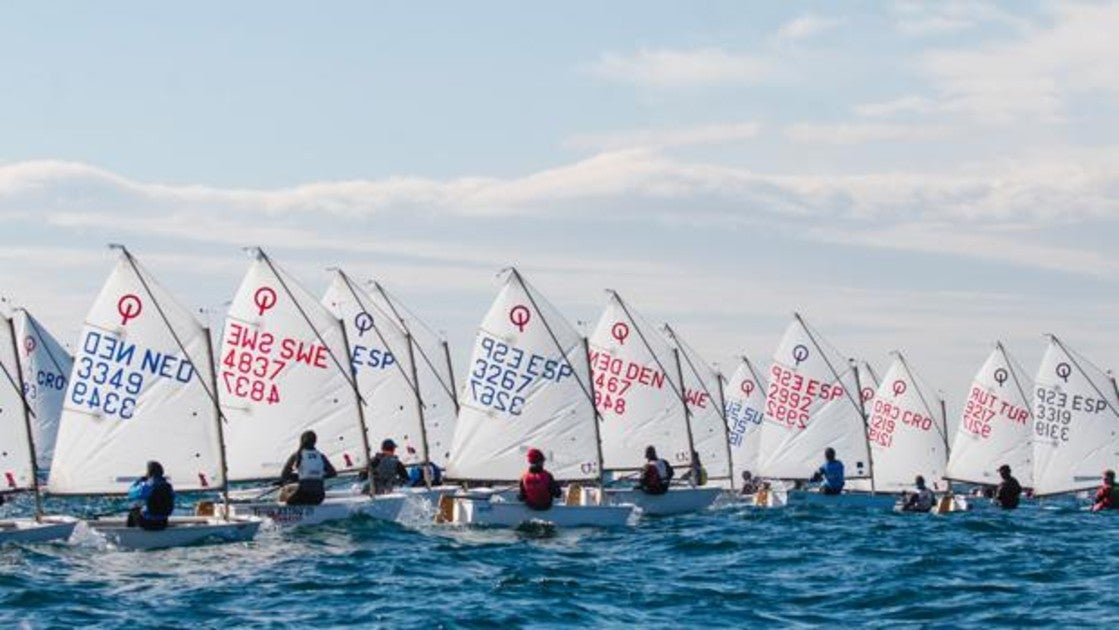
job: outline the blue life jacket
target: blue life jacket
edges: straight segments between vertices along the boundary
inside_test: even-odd
[[[845,477],[844,466],[840,460],[833,460],[824,464],[819,470],[824,478],[824,486],[836,490],[841,490],[845,484]]]
[[[173,488],[162,476],[135,482],[129,492],[129,499],[142,501],[141,514],[145,520],[154,521],[165,521],[173,513],[175,500]]]

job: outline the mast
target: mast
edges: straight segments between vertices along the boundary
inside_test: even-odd
[[[680,358],[678,348],[672,348],[680,385],[679,393],[684,410],[684,416],[687,432],[689,451],[689,471],[695,471],[695,458],[696,454],[691,423],[691,411],[687,403]],[[689,474],[690,485],[694,487],[697,483],[696,474]]]
[[[32,476],[32,485],[35,498],[35,521],[41,521],[43,512],[38,476],[38,466],[35,447],[30,418],[32,412],[24,392],[24,384],[22,371],[16,339],[16,333],[13,320],[5,317],[9,329],[13,354],[16,362],[16,376],[8,375],[9,380],[20,397],[29,452]]]
[[[451,398],[455,407],[456,415],[460,412],[460,406],[456,389],[454,385],[454,379],[453,366],[448,343],[444,338],[441,343],[448,372],[448,376],[451,381],[450,386]]]
[[[871,494],[875,494],[875,483],[873,461],[873,449],[870,443],[869,436],[869,428],[867,424],[867,416],[865,407],[865,403],[861,394],[861,385],[857,361],[849,358],[849,362],[854,372],[856,386],[859,392],[858,399],[860,413],[863,420],[864,436],[867,444],[868,464],[870,474]]]
[[[419,386],[417,365],[415,360],[414,341],[411,332],[406,329],[405,333],[406,335],[405,339],[408,347],[408,356],[411,367],[411,372],[416,405],[420,424],[421,442],[423,450],[423,455],[422,464],[428,464],[430,460],[429,448],[427,436],[425,413],[425,408]]]
[[[350,381],[357,402],[358,418],[365,458],[366,458],[363,467],[368,473],[372,457],[372,453],[364,413],[365,402],[362,398],[355,375]],[[341,328],[343,343],[346,349],[347,357],[351,367],[353,360],[345,324],[341,319],[338,319]],[[375,492],[373,480],[371,476],[369,478],[369,492],[370,496],[374,496]]]
[[[721,416],[723,420],[725,439],[728,461],[728,466],[731,491],[735,490],[735,471],[733,465],[733,460],[732,451],[729,440],[729,427],[726,416],[725,393],[724,391],[726,380],[721,372],[716,374],[719,385],[718,391],[719,397],[719,403],[722,410]]]
[[[219,455],[223,481],[221,489],[222,500],[224,505],[224,516],[227,521],[230,513],[229,484],[227,458],[224,437],[223,417],[217,396],[211,398],[213,406],[216,427],[219,444]],[[206,327],[204,331],[208,363],[211,379],[211,386],[214,392],[218,391],[217,387],[215,363],[210,329]]]
[[[594,402],[594,386],[593,369],[588,358],[587,364],[588,380],[590,385],[591,395],[591,401],[595,416],[594,427],[597,451],[599,480],[600,487],[605,487],[605,477],[606,473],[604,465],[604,460],[602,446],[601,433],[599,425],[602,420],[601,415],[598,410],[598,406]],[[585,356],[589,357],[589,341],[585,335],[582,339],[582,344]]]

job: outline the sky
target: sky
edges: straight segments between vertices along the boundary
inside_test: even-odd
[[[33,312],[61,339],[71,343],[113,262],[107,243],[125,243],[168,289],[217,325],[249,262],[241,248],[260,245],[316,294],[325,290],[329,266],[343,266],[353,277],[378,279],[451,342],[461,375],[476,327],[499,288],[500,270],[513,264],[574,322],[594,322],[613,288],[650,321],[668,323],[707,359],[729,373],[742,352],[765,363],[795,310],[843,353],[867,359],[883,373],[895,349],[958,410],[969,382],[997,339],[1032,373],[1044,349],[1043,333],[1054,333],[1103,368],[1119,364],[1114,321],[1119,299],[1119,4],[1096,2],[643,2],[518,3],[196,2],[178,7],[142,2],[4,3],[0,12],[0,296]]]

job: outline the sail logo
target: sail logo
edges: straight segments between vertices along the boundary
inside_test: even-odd
[[[1072,373],[1071,367],[1068,363],[1062,362],[1057,364],[1055,371],[1056,375],[1060,378],[1067,384],[1068,380]]]
[[[127,325],[130,320],[134,319],[140,315],[143,309],[143,304],[139,297],[134,294],[125,294],[118,300],[117,307],[118,314],[121,316],[121,326]]]
[[[1008,380],[1009,376],[1008,371],[1004,368],[999,367],[995,370],[993,374],[993,378],[1000,387]]]
[[[356,314],[354,318],[354,326],[358,332],[358,336],[361,337],[368,331],[373,329],[374,325],[374,319],[368,312],[363,311]]]
[[[792,351],[792,357],[796,363],[794,367],[798,367],[803,361],[807,360],[810,354],[809,350],[804,344],[797,344]]]
[[[253,302],[257,308],[259,316],[263,316],[265,312],[276,306],[278,298],[275,290],[267,286],[262,286],[256,290],[253,296]]]
[[[892,391],[895,398],[903,394],[907,391],[907,383],[903,380],[899,379],[894,381],[892,385]]]
[[[740,385],[740,389],[747,397],[751,396],[755,388],[755,383],[751,380],[743,380]]]
[[[27,356],[31,356],[34,352],[37,346],[36,342],[34,338],[29,336],[24,339],[24,346],[25,352]]]
[[[864,403],[870,401],[874,396],[874,390],[869,387],[863,387],[860,392],[861,399]]]
[[[630,327],[624,322],[616,322],[611,329],[611,335],[620,345],[624,345],[630,333]]]
[[[531,311],[524,305],[519,304],[511,308],[509,315],[509,319],[512,324],[517,327],[518,331],[522,333],[525,331],[525,328],[531,319]]]

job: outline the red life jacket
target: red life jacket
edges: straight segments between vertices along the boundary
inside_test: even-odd
[[[553,478],[549,472],[542,470],[538,472],[528,471],[521,477],[521,487],[525,504],[532,509],[541,510],[551,509],[553,502],[552,486]]]

